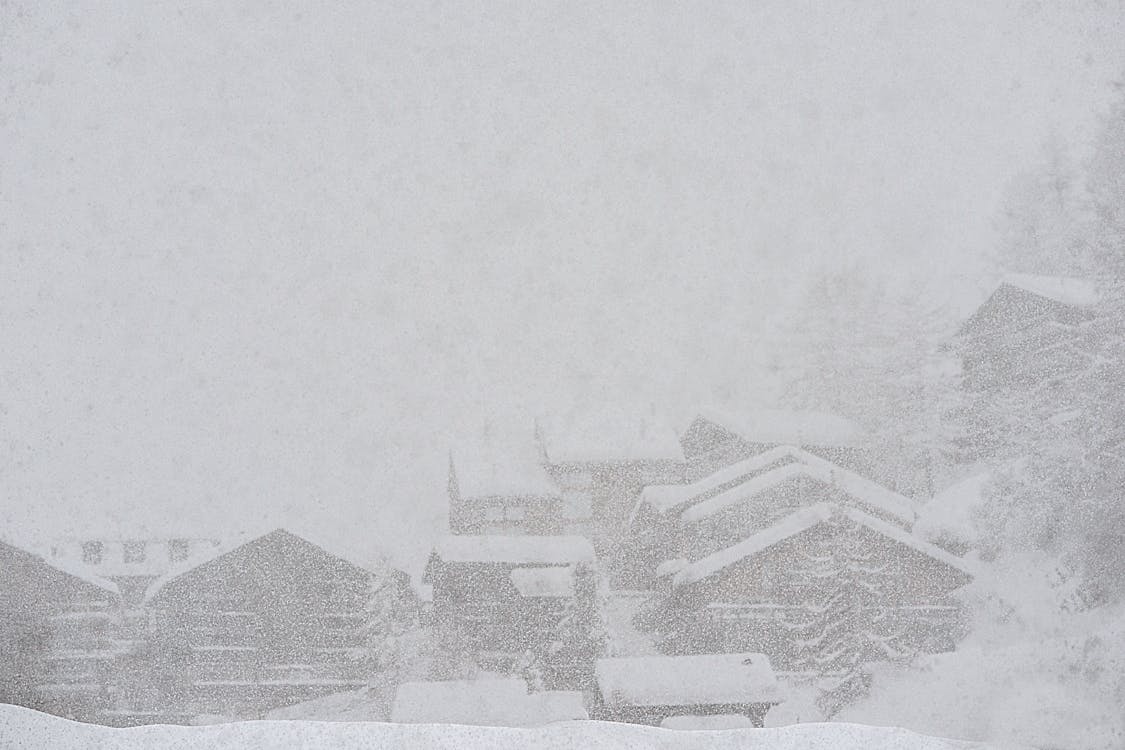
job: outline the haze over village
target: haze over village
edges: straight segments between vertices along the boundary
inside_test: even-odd
[[[0,7],[0,746],[49,737],[229,743],[305,737],[309,722],[340,722],[311,743],[460,742],[460,725],[531,728],[610,750],[658,730],[728,730],[714,740],[777,750],[813,740],[873,750],[955,746],[1109,750],[1125,739],[1125,155],[1125,7],[1119,2],[854,3],[809,9],[782,2],[678,7],[387,3],[302,11],[259,2],[76,8],[14,1]]]

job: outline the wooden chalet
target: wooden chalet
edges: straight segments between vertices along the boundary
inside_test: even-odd
[[[389,596],[405,606],[409,584],[406,574],[384,568],[378,572],[362,568],[289,531],[279,529],[241,543],[229,545],[179,566],[152,584],[145,601],[153,615],[154,625],[150,653],[140,653],[132,702],[117,707],[122,714],[132,713],[136,722],[184,719],[194,715],[254,716],[267,709],[362,686],[378,665],[368,626],[373,599]]]
[[[120,617],[120,593],[114,583],[101,579],[83,567],[57,563],[9,543],[0,541],[0,702],[13,703],[78,720],[94,721],[109,699],[109,678],[119,646],[113,639],[114,626]]]
[[[587,539],[574,536],[495,535],[491,536],[450,535],[438,540],[426,567],[423,582],[432,587],[432,617],[440,638],[447,640],[446,652],[472,657],[479,666],[488,669],[509,669],[527,652],[548,643],[556,636],[560,620],[576,596],[576,573],[580,567],[594,564],[594,550]]]
[[[655,726],[675,724],[674,718],[722,717],[727,723],[732,716],[744,717],[754,726],[761,726],[766,712],[785,697],[767,657],[760,653],[722,653],[672,656],[647,656],[599,659],[596,668],[598,690],[596,703],[591,709],[591,718]]]
[[[827,632],[840,639],[844,650],[865,633],[878,640],[881,654],[950,651],[962,632],[958,609],[950,594],[973,579],[973,568],[968,562],[918,538],[901,525],[853,505],[824,502],[798,509],[751,533],[735,544],[692,561],[682,560],[664,567],[661,572],[667,581],[667,593],[639,618],[662,633],[661,649],[669,653],[758,652],[767,654],[775,668],[789,672],[815,672],[823,667],[817,660],[832,648],[823,647]]]

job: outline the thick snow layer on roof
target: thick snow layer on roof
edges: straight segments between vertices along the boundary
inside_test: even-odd
[[[711,654],[679,656],[643,656],[599,659],[596,666],[598,688],[607,706],[686,706],[732,704],[776,703],[783,699],[782,691],[766,655],[751,653]]]
[[[446,535],[439,539],[434,548],[436,555],[444,562],[477,562],[562,565],[581,562],[593,562],[594,550],[589,540],[580,536],[483,535]]]
[[[1099,301],[1097,285],[1090,279],[1022,274],[1011,273],[1004,276],[1001,283],[1017,287],[1063,304],[1078,307],[1094,305]]]
[[[668,717],[661,722],[660,727],[667,729],[698,731],[703,731],[754,728],[754,724],[748,716],[741,714],[720,714],[716,715],[683,715]]]
[[[640,461],[685,461],[678,434],[671,424],[651,414],[630,414],[619,408],[607,407],[593,412],[538,420],[538,433],[547,460],[552,463]]]
[[[582,720],[588,718],[579,692],[557,691],[529,694],[525,683],[518,679],[483,679],[471,681],[408,682],[399,686],[391,713],[391,720],[396,723],[411,724],[458,724],[484,726],[531,727],[562,721]]]
[[[543,597],[568,598],[574,596],[574,580],[573,569],[568,566],[552,566],[550,567],[524,567],[516,568],[511,571],[511,580],[522,597]]]
[[[847,508],[829,503],[819,503],[813,506],[799,510],[771,526],[734,545],[692,563],[680,571],[673,580],[673,586],[682,586],[702,580],[739,562],[754,556],[779,543],[830,519],[837,514],[841,514],[854,522],[971,576],[977,572],[971,563],[948,552],[895,525],[884,521],[854,508]]]
[[[732,415],[723,411],[708,408],[700,410],[699,416],[751,442],[804,445],[839,446],[862,446],[869,438],[865,430],[853,421],[840,415],[814,411],[797,411],[774,409],[763,409],[740,415]]]
[[[691,486],[704,488],[702,492],[687,496],[686,500],[753,471],[755,467],[767,466],[785,456],[793,458],[795,463],[786,464],[749,479],[745,482],[687,508],[680,516],[686,522],[696,522],[731,504],[738,502],[793,478],[804,476],[832,485],[873,508],[878,509],[911,524],[916,518],[915,506],[911,500],[852,471],[793,446],[780,446],[767,452],[725,468]]]
[[[972,545],[978,540],[979,536],[974,518],[975,512],[984,500],[984,491],[991,479],[990,473],[984,472],[961,480],[935,495],[920,511],[912,531],[928,541],[952,540]]]
[[[534,497],[558,497],[560,490],[543,466],[543,457],[536,447],[534,437],[530,432],[521,438],[499,438],[493,435],[485,435],[473,440],[462,440],[451,449],[451,461],[459,494],[465,498],[497,496]]]
[[[640,500],[659,511],[666,511],[749,474],[758,472],[774,463],[806,453],[792,446],[784,445],[775,447],[718,470],[690,484],[674,485],[653,485],[643,489]]]
[[[846,724],[810,724],[763,730],[742,729],[712,732],[678,731],[624,724],[579,721],[532,729],[394,724],[374,722],[257,721],[194,727],[159,725],[120,729],[70,721],[16,706],[0,705],[0,746],[35,748],[98,748],[102,750],[145,750],[156,747],[191,748],[195,750],[243,750],[247,748],[300,748],[304,750],[369,750],[373,748],[395,748],[399,750],[526,750],[530,748],[584,748],[590,750],[624,750],[641,747],[659,747],[665,750],[803,750],[821,748],[836,750],[989,750],[989,745],[931,737],[896,728]]]

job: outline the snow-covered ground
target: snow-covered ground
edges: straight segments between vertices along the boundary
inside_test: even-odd
[[[394,748],[398,750],[425,750],[441,748],[504,750],[584,748],[603,750],[646,748],[669,750],[717,750],[743,748],[766,750],[962,750],[1002,747],[929,737],[900,729],[847,724],[810,724],[774,729],[742,729],[719,731],[687,731],[595,722],[573,722],[544,728],[522,729],[444,725],[405,725],[378,723],[324,723],[301,721],[255,721],[200,727],[150,726],[127,729],[115,729],[71,722],[19,707],[0,705],[0,747],[39,750],[82,748],[86,750],[117,750],[179,748],[186,750],[238,750],[274,748],[301,748],[305,750],[370,750],[374,748]]]

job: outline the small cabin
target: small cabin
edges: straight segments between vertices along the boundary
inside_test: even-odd
[[[599,659],[596,666],[598,697],[596,705],[591,712],[594,719],[658,726],[687,721],[699,721],[699,717],[723,717],[726,723],[733,716],[743,717],[753,726],[761,727],[766,712],[785,698],[767,656],[760,653],[720,653],[671,656],[645,656]]]

